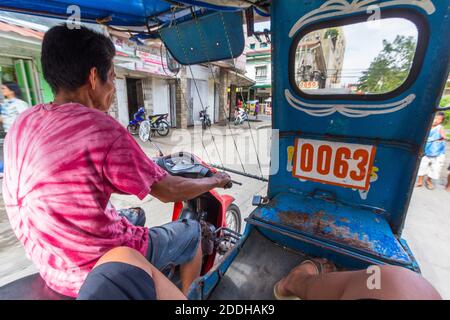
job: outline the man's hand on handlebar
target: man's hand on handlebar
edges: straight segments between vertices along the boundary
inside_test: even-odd
[[[223,188],[227,189],[232,187],[232,181],[229,175],[223,172],[219,172],[211,176],[199,179],[194,179],[175,176],[168,174],[161,180],[153,185],[152,186],[150,194],[165,203],[183,201],[193,199],[215,188]]]
[[[213,177],[216,179],[217,183],[217,187],[222,188],[230,188],[232,184],[231,179],[231,178],[227,173],[223,172],[216,172]]]

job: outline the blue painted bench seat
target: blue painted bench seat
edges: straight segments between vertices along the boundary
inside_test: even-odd
[[[384,216],[371,210],[342,204],[336,201],[328,201],[321,198],[287,193],[277,194],[267,205],[260,206],[251,214],[250,218],[282,229],[341,247],[369,257],[384,261],[402,265],[409,265],[413,263],[408,253],[403,247],[396,236],[392,232],[390,227]]]

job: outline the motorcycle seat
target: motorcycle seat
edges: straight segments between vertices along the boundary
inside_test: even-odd
[[[165,114],[159,114],[149,115],[149,117],[159,117],[169,115],[167,113]]]
[[[73,298],[62,295],[54,291],[47,286],[45,282],[38,273],[36,273],[12,282],[1,287],[0,288],[0,300],[73,300]]]

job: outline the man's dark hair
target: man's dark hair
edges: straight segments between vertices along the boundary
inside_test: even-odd
[[[16,98],[18,99],[22,99],[23,95],[22,96],[22,92],[18,84],[14,82],[5,82],[1,84],[7,87],[7,88],[13,92],[14,92]]]
[[[445,114],[443,111],[439,111],[439,113],[438,111],[436,115],[438,116],[442,116],[444,119],[446,115]]]
[[[107,79],[109,71],[112,65],[112,61],[115,55],[115,49],[111,40],[104,35],[84,27],[77,29],[69,29],[64,25],[60,25],[52,28],[47,31],[43,39],[41,59],[44,77],[56,94],[61,89],[74,90],[84,85],[87,81],[91,68],[96,67],[101,80],[105,82]]]

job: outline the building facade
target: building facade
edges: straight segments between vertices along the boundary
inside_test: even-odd
[[[262,104],[267,103],[267,100],[271,98],[272,94],[272,79],[271,56],[271,43],[264,38],[257,38],[253,36],[251,37],[247,37],[246,44],[246,58],[247,64],[246,66],[247,76],[257,82],[245,94],[247,101],[257,100]]]
[[[299,41],[295,57],[295,76],[296,82],[300,89],[308,90],[309,89],[339,88],[340,86],[345,50],[345,38],[342,28],[337,28],[321,29],[307,34]]]
[[[45,32],[48,28],[40,25],[20,20],[7,16],[0,16],[0,78],[1,82],[15,82],[20,86],[22,93],[22,99],[31,106],[39,103],[48,102],[53,100],[53,94],[50,87],[44,79],[40,60],[41,44]]]
[[[233,60],[216,62],[209,65],[178,66],[179,72],[169,71],[167,57],[159,40],[151,40],[142,45],[129,40],[129,34],[110,30],[98,25],[88,25],[92,28],[109,36],[115,45],[116,53],[114,64],[116,75],[116,100],[108,113],[126,127],[139,107],[145,107],[146,115],[167,114],[172,127],[183,128],[200,124],[199,114],[201,110],[206,109],[212,121],[221,123],[230,118],[235,105],[237,88],[254,85],[253,81],[244,76],[246,59],[244,55]],[[1,13],[0,18],[0,81],[13,81],[19,84],[24,94],[24,100],[31,105],[53,101],[53,93],[43,77],[40,60],[42,40],[46,31],[52,26],[61,23],[57,20],[36,17],[32,17],[33,22],[26,21],[17,14]]]
[[[330,28],[315,31],[308,34],[299,41],[295,56],[295,79],[299,87],[304,90],[328,88],[332,90],[336,88],[340,88],[346,43],[342,28]],[[271,111],[272,81],[271,46],[270,34],[266,31],[246,38],[246,75],[257,83],[248,90],[243,95],[247,101],[258,101],[262,112],[267,109]]]
[[[111,31],[110,34],[116,49],[116,55],[114,62],[116,77],[116,99],[114,104],[110,110],[110,114],[126,127],[140,107],[145,107],[146,115],[163,114],[168,114],[168,119],[172,126],[177,126],[173,94],[171,88],[171,79],[170,75],[166,69],[167,67],[160,54],[160,48],[155,45],[141,46],[128,40],[128,35]]]

